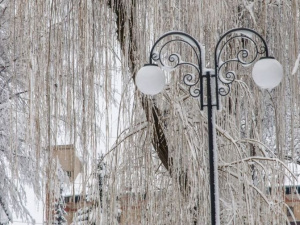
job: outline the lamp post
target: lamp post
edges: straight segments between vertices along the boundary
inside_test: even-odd
[[[252,75],[253,79],[258,86],[265,89],[271,89],[277,86],[281,82],[283,75],[283,69],[280,63],[272,57],[270,57],[266,42],[260,34],[253,30],[245,28],[238,28],[227,31],[219,40],[214,51],[214,69],[206,68],[205,63],[205,48],[198,41],[188,34],[180,31],[172,31],[163,35],[155,42],[150,51],[149,64],[147,64],[138,71],[135,81],[138,88],[141,92],[147,95],[155,95],[162,91],[165,85],[165,76],[162,69],[170,71],[180,66],[184,66],[192,69],[195,73],[186,72],[183,77],[183,81],[188,87],[191,96],[199,99],[200,103],[200,111],[207,107],[208,123],[209,168],[210,170],[210,191],[211,213],[211,225],[220,225],[219,195],[218,180],[218,157],[215,139],[215,118],[214,114],[215,110],[220,108],[220,103],[219,96],[225,96],[229,94],[231,86],[236,77],[235,73],[232,69],[236,68],[235,64],[240,64],[245,67],[254,64]],[[182,60],[181,55],[175,51],[175,47],[171,47],[176,45],[178,50],[182,51],[183,47],[188,47],[194,56],[195,62],[189,62]],[[236,45],[243,46],[236,49],[231,48]],[[228,55],[231,56],[226,60],[222,59]],[[167,64],[166,61],[171,64]]]

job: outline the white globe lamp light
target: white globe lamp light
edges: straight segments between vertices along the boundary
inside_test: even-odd
[[[252,76],[255,83],[260,87],[264,89],[272,89],[280,84],[281,81],[283,77],[283,68],[281,64],[276,60],[272,57],[264,57],[266,58],[262,58],[256,62],[253,68],[252,72]]]
[[[145,64],[137,73],[136,75],[135,82],[139,90],[143,93],[147,95],[155,95],[159,93],[164,89],[165,83],[165,79],[164,72],[155,64]]]

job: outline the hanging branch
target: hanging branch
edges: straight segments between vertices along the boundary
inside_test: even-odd
[[[8,222],[11,222],[12,221],[12,217],[10,212],[7,206],[6,207],[4,200],[3,202],[1,195],[0,198],[0,205],[8,219]]]

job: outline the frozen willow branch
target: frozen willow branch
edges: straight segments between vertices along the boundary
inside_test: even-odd
[[[234,64],[228,65],[228,69],[237,71],[236,80],[232,85],[230,94],[221,99],[222,109],[216,113],[217,144],[219,156],[221,211],[221,224],[268,224],[270,220],[275,224],[285,224],[287,220],[281,193],[264,194],[267,187],[284,188],[284,176],[291,174],[285,167],[290,162],[299,163],[300,145],[299,89],[299,8],[296,0],[283,2],[220,0],[186,1],[171,0],[167,1],[106,0],[96,1],[29,1],[25,2],[2,0],[0,12],[1,21],[0,74],[0,103],[8,100],[13,104],[1,104],[1,124],[4,133],[0,138],[0,161],[10,165],[3,170],[9,173],[19,166],[23,168],[19,181],[24,177],[32,178],[34,186],[38,189],[40,178],[34,174],[47,171],[50,178],[55,175],[53,168],[47,166],[51,156],[51,147],[60,143],[74,145],[84,164],[82,183],[86,184],[94,178],[91,171],[95,171],[98,153],[104,153],[107,172],[103,188],[103,203],[94,204],[92,210],[96,223],[115,224],[118,218],[128,224],[138,223],[143,224],[210,224],[209,204],[207,120],[206,111],[200,112],[198,100],[190,97],[181,76],[190,70],[184,66],[166,74],[168,85],[162,94],[152,98],[141,96],[134,86],[135,72],[148,60],[150,48],[158,37],[170,30],[186,31],[206,46],[206,67],[213,65],[212,56],[218,38],[227,30],[238,27],[252,28],[262,34],[267,41],[271,52],[284,66],[285,75],[292,71],[293,76],[286,76],[280,87],[267,93],[254,86],[251,77],[251,69]],[[224,51],[225,56],[235,55],[238,47],[244,47],[252,44],[244,40],[232,43]],[[183,46],[171,46],[170,50],[178,50],[183,60],[189,61],[193,54]],[[19,157],[8,152],[17,153],[34,159],[30,163],[16,164]],[[57,192],[55,185],[50,182],[51,191]],[[13,143],[11,151],[5,151],[9,143]],[[95,180],[93,190],[99,188]],[[6,196],[0,196],[7,202]]]

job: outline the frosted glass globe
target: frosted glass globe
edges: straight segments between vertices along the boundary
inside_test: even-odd
[[[263,58],[256,62],[254,66],[252,71],[252,75],[253,79],[258,86],[264,89],[271,89],[279,85],[283,77],[283,70],[282,66],[278,61],[273,58]]]
[[[165,85],[165,78],[164,73],[157,65],[153,64],[147,64],[138,71],[136,75],[135,82],[139,90],[143,93],[149,95],[155,95],[161,92],[163,89]]]

